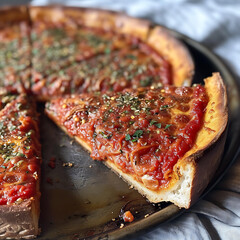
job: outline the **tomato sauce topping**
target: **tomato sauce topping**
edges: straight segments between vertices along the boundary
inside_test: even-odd
[[[28,199],[34,197],[38,194],[36,185],[40,172],[41,154],[37,121],[37,114],[34,109],[35,105],[33,102],[24,95],[14,96],[7,95],[0,98],[2,109],[0,113],[0,205],[15,203],[21,203],[24,199]]]
[[[64,126],[71,135],[79,137],[85,141],[92,148],[91,157],[97,160],[103,160],[107,159],[111,161],[124,172],[130,173],[147,187],[154,190],[167,186],[173,176],[171,175],[174,166],[177,162],[187,151],[191,149],[194,143],[198,132],[202,126],[203,119],[205,108],[208,102],[208,97],[203,86],[197,85],[191,88],[187,87],[176,88],[171,86],[162,88],[140,88],[136,90],[126,90],[121,93],[107,94],[84,94],[63,99],[56,99],[47,105],[47,112],[55,117],[60,124]]]
[[[46,26],[44,27],[36,25],[33,29],[31,38],[33,43],[33,55],[32,62],[33,66],[32,85],[32,90],[34,94],[42,96],[49,99],[53,96],[58,96],[69,93],[81,93],[99,91],[103,92],[112,91],[117,92],[129,87],[134,88],[152,86],[158,87],[164,85],[168,85],[172,83],[171,65],[164,59],[153,49],[139,39],[134,37],[115,33],[115,32],[76,26],[69,27],[62,25],[58,26]]]

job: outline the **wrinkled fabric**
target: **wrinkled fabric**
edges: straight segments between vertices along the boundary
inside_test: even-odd
[[[216,53],[229,67],[231,71],[240,83],[240,1],[228,0],[210,0],[194,1],[180,0],[176,1],[168,0],[157,1],[149,0],[145,0],[99,1],[95,0],[83,1],[57,1],[51,0],[47,1],[43,0],[37,0],[32,2],[35,5],[59,3],[76,6],[95,7],[125,12],[130,15],[135,17],[146,18],[175,30],[188,36],[198,41]],[[187,239],[191,240],[208,239],[224,239],[235,240],[240,239],[240,159],[238,159],[224,178],[207,196],[178,218],[170,222],[158,226],[140,236],[135,237],[134,239],[148,240],[161,239]]]

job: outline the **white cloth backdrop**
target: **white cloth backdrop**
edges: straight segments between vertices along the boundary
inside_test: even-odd
[[[176,30],[200,42],[209,48],[224,60],[240,83],[240,1],[236,0],[198,0],[194,1],[180,0],[176,1],[170,0],[155,1],[151,0],[125,0],[119,1],[103,0],[73,1],[36,0],[31,2],[34,5],[41,5],[59,3],[76,6],[96,7],[120,11],[123,11],[132,16],[151,19],[155,22]],[[235,240],[240,239],[240,158],[233,166],[221,182],[211,193],[192,208],[178,218],[169,223],[158,226],[154,230],[144,233],[140,238],[139,236],[135,239],[187,239],[191,240],[206,239],[228,239]]]

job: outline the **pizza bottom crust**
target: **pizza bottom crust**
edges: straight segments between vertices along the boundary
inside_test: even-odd
[[[19,204],[15,204],[3,205],[0,206],[0,239],[30,239],[34,238],[38,235],[40,231],[38,227],[38,220],[40,211],[39,204],[39,198],[37,197],[36,199],[32,198],[24,201]]]

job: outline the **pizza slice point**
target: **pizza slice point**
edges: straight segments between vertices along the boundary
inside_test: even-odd
[[[6,8],[0,10],[0,92],[3,93],[10,92],[14,92],[23,93],[29,91],[30,87],[31,63],[31,51],[29,33],[30,35],[30,28],[28,12],[26,7],[14,7],[12,8]]]
[[[34,101],[24,94],[19,95],[1,95],[0,98],[0,180],[0,239],[20,239],[24,238],[29,239],[35,237],[39,233],[38,222],[40,211],[39,207],[40,199],[40,192],[39,187],[40,179],[41,148],[39,139],[38,118]]]
[[[115,172],[152,202],[170,201],[180,207],[188,208],[201,194],[216,171],[223,149],[225,138],[221,136],[226,127],[228,116],[226,102],[226,91],[219,73],[214,73],[212,77],[205,79],[205,86],[197,85],[190,87],[175,87],[171,86],[160,88],[141,88],[134,90],[127,89],[120,93],[102,94],[98,93],[75,95],[55,99],[46,104],[46,112],[49,117],[68,134],[73,137],[90,152],[93,159],[102,161]]]

